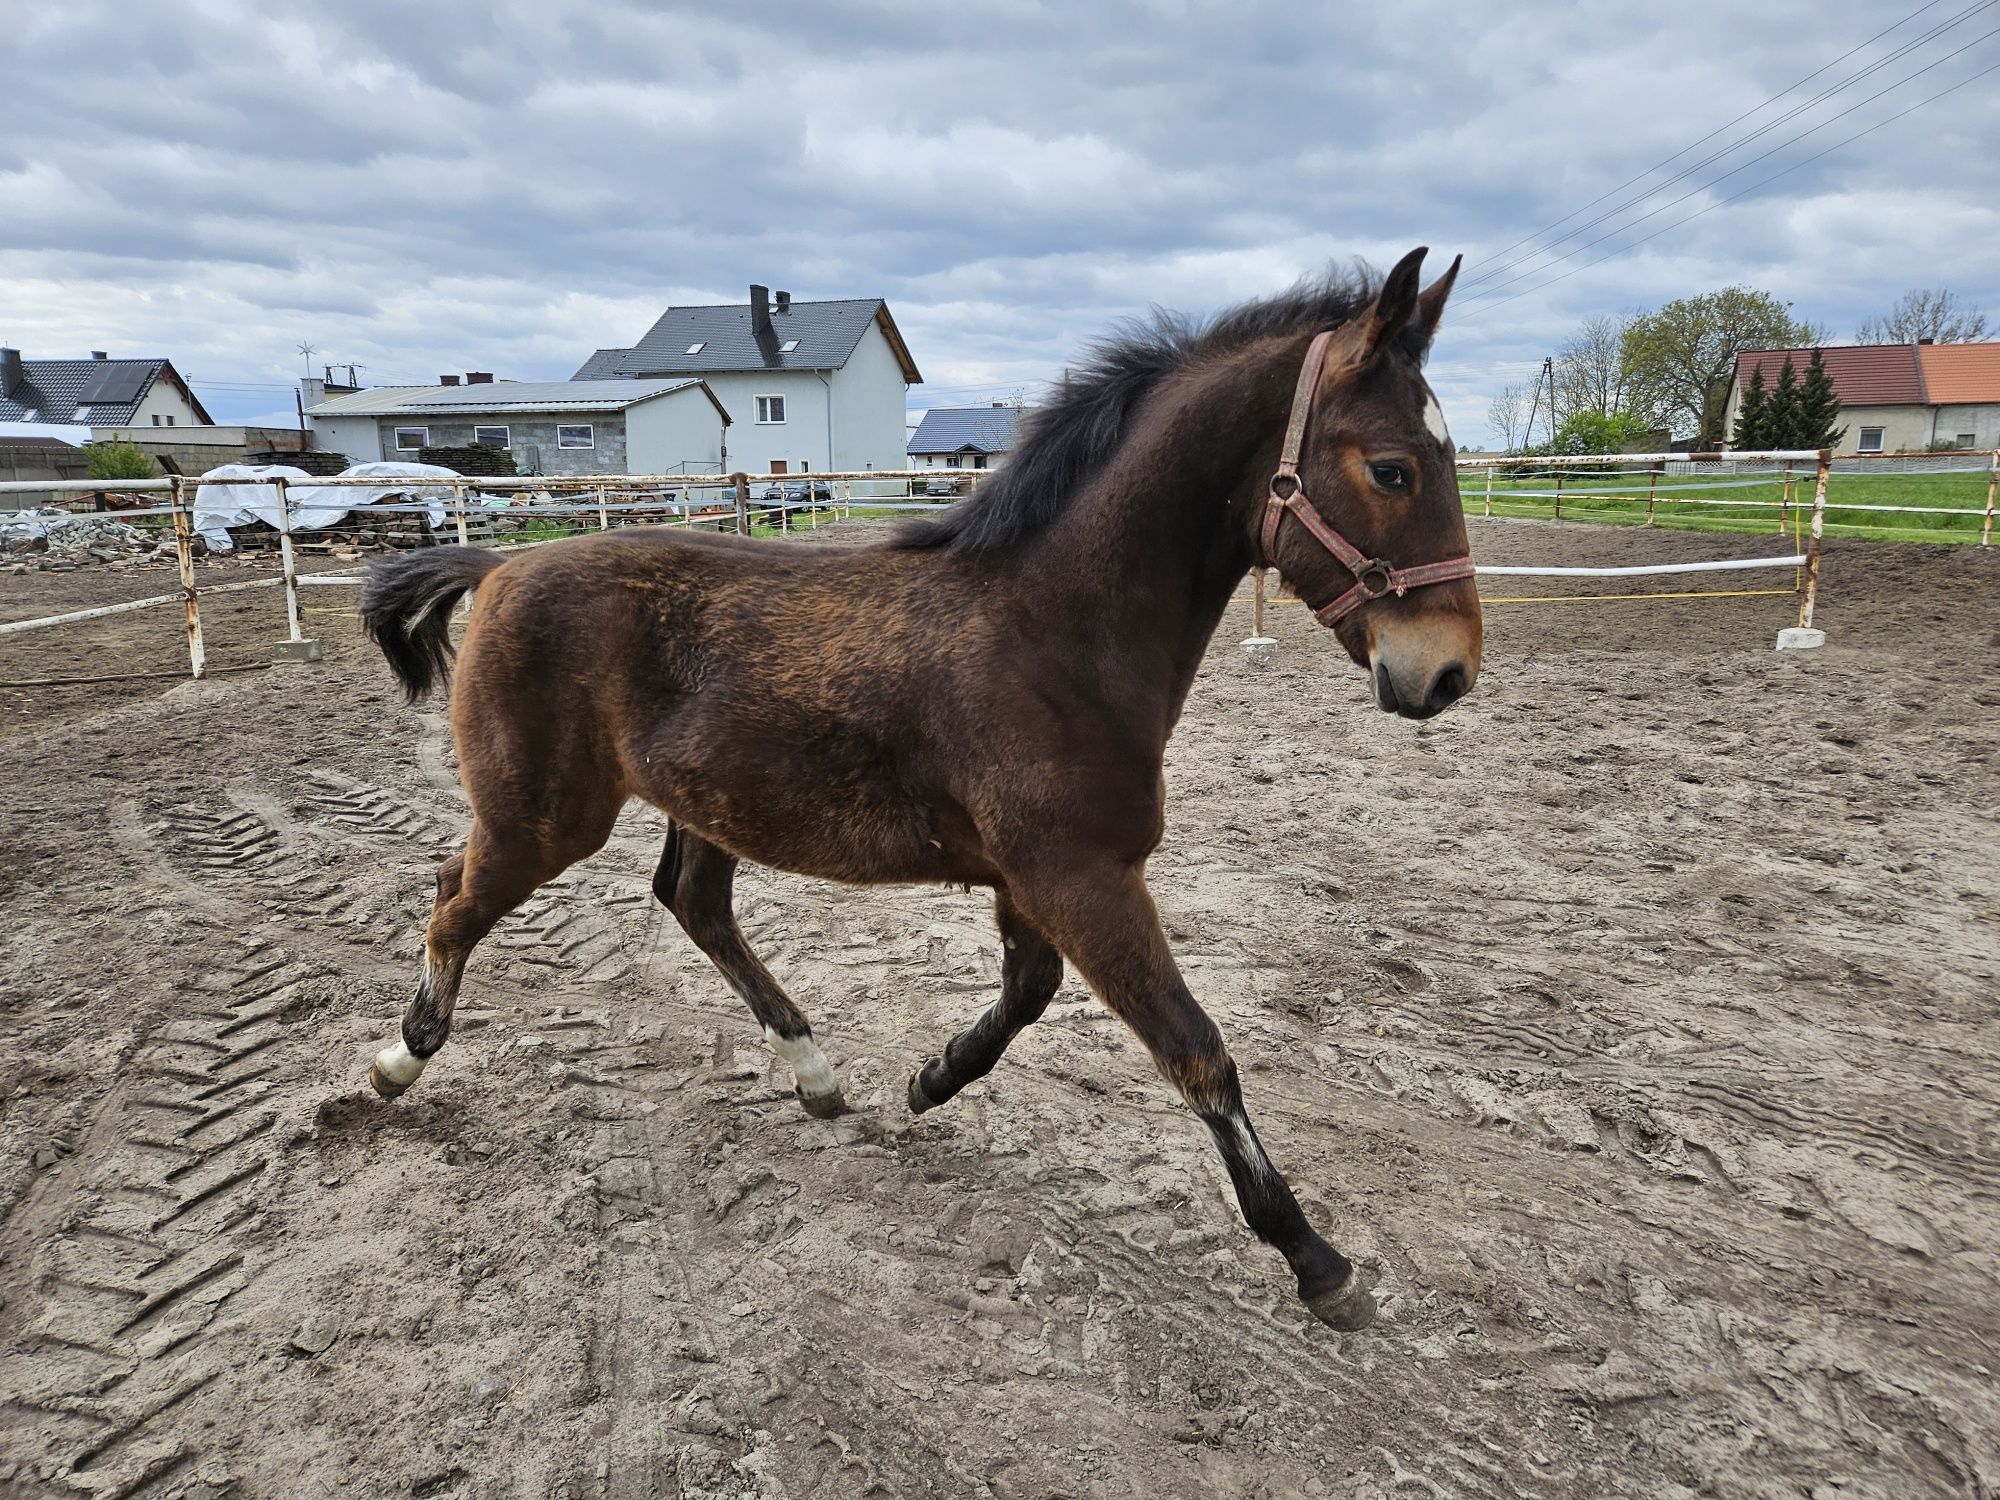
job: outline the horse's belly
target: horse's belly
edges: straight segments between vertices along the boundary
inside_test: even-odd
[[[964,820],[952,810],[928,807],[920,801],[874,796],[854,787],[812,785],[807,772],[795,777],[755,778],[753,782],[696,773],[656,777],[646,797],[673,819],[748,862],[803,875],[847,883],[990,883],[996,874]]]

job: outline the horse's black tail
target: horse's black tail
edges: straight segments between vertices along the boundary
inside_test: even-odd
[[[365,630],[381,649],[412,704],[422,700],[447,674],[451,650],[449,630],[452,605],[506,561],[489,551],[463,546],[442,546],[375,565],[369,570],[359,609]]]

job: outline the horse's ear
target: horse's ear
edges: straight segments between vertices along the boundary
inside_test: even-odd
[[[1360,362],[1365,365],[1390,347],[1410,323],[1418,308],[1420,268],[1428,247],[1419,247],[1402,258],[1390,272],[1368,313],[1362,339]]]
[[[1427,349],[1433,340],[1444,310],[1462,263],[1461,255],[1455,258],[1446,272],[1420,295],[1412,330],[1420,349]]]

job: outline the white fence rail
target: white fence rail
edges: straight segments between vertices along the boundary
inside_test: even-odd
[[[1834,472],[1988,473],[1985,511],[1862,503],[1834,505],[1839,511],[1983,516],[1982,544],[1990,544],[2000,472],[2000,453],[1929,454],[1890,469],[1887,460],[1835,458],[1823,451],[1784,450],[1753,454],[1665,454],[1477,459],[1460,462],[1461,490],[1467,509],[1513,500],[1552,499],[1558,520],[1563,499],[1646,500],[1649,523],[1658,504],[1777,510],[1780,530],[1797,513],[1810,512],[1810,535],[1803,550],[1783,556],[1616,568],[1493,566],[1479,568],[1481,575],[1607,578],[1803,566],[1800,625],[1812,626],[1829,479]],[[817,520],[812,494],[830,489],[829,512],[939,510],[957,502],[908,499],[912,481],[949,480],[972,491],[995,471],[915,469],[794,474],[537,476],[533,477],[313,476],[311,486],[393,487],[414,497],[447,492],[451,525],[461,543],[470,542],[473,518],[595,520],[599,530],[632,518],[670,525],[722,524],[748,534],[757,515],[775,514],[787,529],[794,508]],[[271,476],[204,479],[176,477],[130,481],[26,481],[0,483],[0,493],[158,494],[164,503],[115,513],[123,517],[171,517],[180,575],[180,592],[0,625],[0,637],[183,603],[191,674],[199,679],[206,669],[199,596],[278,587],[284,590],[288,640],[304,644],[299,588],[360,583],[352,567],[302,575],[298,568],[286,479]],[[281,572],[279,577],[197,588],[194,571],[194,490],[205,485],[276,485]],[[1494,477],[1521,470],[1556,476],[1550,488],[1492,490]],[[811,485],[804,506],[761,498],[769,487]],[[1777,498],[1715,498],[1706,491],[1775,486]],[[367,505],[367,512],[418,512],[433,509],[430,499]],[[707,505],[695,501],[697,492],[719,497]],[[1814,488],[1809,501],[1800,493],[1809,480]]]

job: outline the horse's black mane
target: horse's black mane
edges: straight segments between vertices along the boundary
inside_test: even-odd
[[[1240,305],[1202,324],[1159,309],[1148,319],[1129,323],[1089,348],[1086,365],[1028,418],[1006,466],[971,497],[941,515],[905,526],[894,545],[906,549],[985,550],[1018,542],[1043,530],[1068,506],[1082,484],[1118,447],[1131,414],[1164,377],[1193,363],[1270,336],[1319,331],[1343,323],[1370,304],[1378,290],[1377,277],[1359,268],[1301,282],[1285,293]]]

